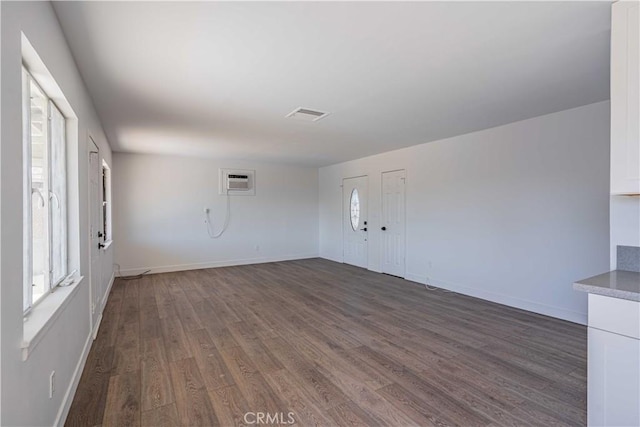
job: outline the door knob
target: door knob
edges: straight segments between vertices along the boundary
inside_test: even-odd
[[[361,229],[361,231],[365,231],[366,232],[367,231],[367,227],[363,227],[365,228]]]
[[[382,231],[386,231],[386,227],[384,226],[382,227],[381,228]]]

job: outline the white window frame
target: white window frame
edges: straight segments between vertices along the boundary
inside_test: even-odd
[[[103,158],[101,170],[102,178],[102,199],[101,201],[102,205],[101,214],[102,218],[101,229],[102,235],[101,237],[104,249],[108,248],[111,244],[113,239],[112,236],[112,182],[111,169],[105,160]]]
[[[23,81],[22,93],[23,113],[23,250],[23,312],[26,316],[33,308],[68,278],[69,271],[68,200],[65,196],[63,200],[57,199],[58,207],[63,212],[62,239],[59,249],[64,260],[63,265],[62,277],[54,282],[52,269],[54,246],[52,242],[52,219],[51,200],[59,198],[49,188],[53,182],[51,150],[52,144],[51,137],[52,131],[51,127],[52,108],[56,110],[64,120],[63,126],[64,132],[64,179],[65,193],[68,193],[68,169],[66,162],[68,143],[68,136],[66,132],[67,118],[47,93],[24,65],[22,69]],[[32,156],[31,111],[31,84],[34,84],[46,99],[47,110],[46,115],[47,126],[46,152],[48,190],[43,199],[47,214],[48,227],[47,234],[46,275],[49,289],[34,302],[33,297],[33,240],[32,205],[33,201],[32,192]],[[64,208],[60,207],[60,203],[64,203]]]

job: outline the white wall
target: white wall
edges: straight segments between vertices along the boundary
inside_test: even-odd
[[[172,156],[114,153],[112,174],[114,201],[114,234],[116,261],[120,266],[123,275],[138,273],[150,269],[154,272],[190,269],[318,256],[318,168],[295,167],[276,164],[202,159]],[[203,210],[205,206],[212,209],[214,231],[221,227],[225,212],[225,196],[218,195],[218,168],[256,169],[256,196],[231,196],[231,218],[228,229],[220,239],[210,239],[207,234]]]
[[[636,196],[631,197],[627,196],[611,196],[610,205],[610,241],[611,245],[610,252],[610,269],[614,271],[617,267],[617,245],[640,247],[640,197]]]
[[[342,261],[341,187],[342,178],[363,175],[369,175],[369,269],[379,272],[381,263],[380,209],[381,171],[407,169],[406,206],[407,236],[406,277],[411,280],[431,284],[466,294],[581,323],[586,323],[586,294],[572,290],[572,281],[607,271],[609,256],[609,102],[602,102],[481,131],[352,161],[320,169],[320,256],[337,261]]]
[[[1,373],[1,425],[51,425],[64,416],[74,392],[74,375],[83,364],[90,337],[90,316],[88,240],[87,134],[91,133],[101,149],[102,155],[110,162],[110,150],[98,119],[49,2],[1,2],[1,138],[0,221],[2,233],[1,248],[1,344],[2,348]],[[78,177],[71,177],[69,184],[78,196],[69,211],[71,223],[79,224],[79,229],[70,230],[70,237],[75,243],[71,254],[85,279],[58,317],[52,322],[45,336],[33,350],[26,361],[22,361],[21,344],[23,337],[22,291],[22,217],[22,190],[21,31],[25,34],[68,100],[78,119],[78,143],[68,147],[77,162],[68,166],[71,170],[78,170]],[[56,370],[56,392],[51,400],[48,395],[49,373]],[[102,253],[102,269],[111,271],[112,251]]]

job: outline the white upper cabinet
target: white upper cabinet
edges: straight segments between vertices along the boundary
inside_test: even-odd
[[[640,194],[640,39],[639,27],[640,1],[624,0],[612,4],[611,57],[611,194]]]

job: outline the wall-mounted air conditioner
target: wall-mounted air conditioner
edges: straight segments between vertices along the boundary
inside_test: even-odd
[[[226,188],[227,190],[231,190],[246,191],[250,189],[249,184],[249,175],[245,174],[228,174],[226,182],[227,183]]]
[[[219,169],[219,194],[224,195],[228,194],[231,195],[255,195],[255,170],[227,169]]]

